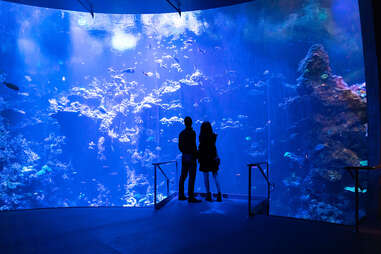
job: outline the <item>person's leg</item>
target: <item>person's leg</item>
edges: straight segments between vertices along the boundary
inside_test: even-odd
[[[179,182],[179,199],[183,200],[185,199],[184,188],[184,184],[188,174],[188,165],[186,163],[182,162],[181,174]]]
[[[213,174],[214,182],[215,182],[218,193],[221,193],[221,189],[220,184],[218,178],[218,174],[217,172],[213,172]]]
[[[206,198],[207,201],[212,201],[212,196],[210,191],[209,178],[209,172],[204,172],[204,182],[206,190],[207,197]]]
[[[193,203],[197,203],[202,201],[197,199],[194,196],[194,187],[196,175],[197,167],[197,163],[195,160],[193,164],[192,162],[189,166],[189,174],[188,191],[188,196],[189,194],[188,202]]]
[[[191,164],[189,164],[189,177],[188,188],[188,192],[189,198],[194,198],[194,188],[196,175],[197,169],[197,163],[195,162]]]
[[[218,174],[217,172],[213,172],[213,176],[216,186],[218,192],[217,197],[217,201],[221,202],[222,201],[222,197],[220,184],[218,178]]]
[[[204,182],[205,188],[207,193],[210,193],[209,178],[209,172],[203,172],[204,176]]]

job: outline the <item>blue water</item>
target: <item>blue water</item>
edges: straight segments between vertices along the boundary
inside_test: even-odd
[[[96,14],[94,19],[87,13],[54,10],[0,2],[0,80],[17,85],[21,90],[15,91],[2,84],[0,91],[0,210],[76,206],[150,206],[153,202],[153,162],[181,159],[177,146],[178,135],[183,128],[183,117],[192,116],[197,135],[202,121],[209,120],[218,136],[217,147],[221,159],[220,176],[223,193],[247,194],[248,170],[246,164],[267,160],[270,164],[270,177],[275,186],[271,201],[271,213],[275,214],[341,223],[352,223],[352,193],[345,189],[354,182],[341,168],[347,165],[359,165],[367,160],[366,95],[360,25],[357,1],[317,0],[288,2],[263,0],[224,8],[183,13],[181,18],[176,14],[140,15],[116,15]],[[309,50],[314,44],[321,44],[329,59],[330,71],[306,63],[317,61]],[[173,164],[164,168],[172,180],[171,189],[176,189],[176,172]],[[256,194],[264,191],[264,182],[256,172],[254,182]],[[196,191],[204,192],[202,174],[197,174]],[[159,178],[159,199],[165,196],[164,178]]]

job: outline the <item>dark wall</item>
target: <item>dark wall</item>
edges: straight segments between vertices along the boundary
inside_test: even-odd
[[[381,164],[381,92],[380,82],[381,78],[379,70],[380,70],[380,60],[381,44],[379,31],[381,22],[380,11],[380,0],[359,0],[360,14],[362,30],[364,54],[365,66],[365,71],[367,87],[368,113],[369,154],[369,165],[377,165]],[[377,170],[373,172],[370,172],[369,195],[369,215],[374,218],[377,213],[380,220],[381,218],[381,197],[380,174]]]
[[[376,25],[375,29],[376,48],[376,53],[378,61],[377,70],[378,68],[378,82],[379,80],[378,87],[378,102],[379,112],[381,112],[381,83],[380,84],[381,76],[380,68],[381,58],[380,60],[381,54],[381,36],[380,32],[381,22],[381,18],[380,14],[381,10],[381,5],[380,1],[376,0],[372,0],[374,7],[373,5],[374,20]],[[378,205],[376,208],[379,220],[381,220],[381,175],[379,172],[378,176],[375,181],[376,181],[375,187],[376,193],[374,196],[376,197],[378,201]],[[379,158],[379,163],[377,164],[381,164],[381,140],[379,144],[379,149],[378,153],[379,155],[378,160]],[[380,137],[381,127],[381,123],[378,127],[379,132],[378,137],[381,139]],[[380,124],[381,118],[381,113],[378,116],[378,120]]]
[[[380,126],[380,90],[379,81],[380,79],[378,70],[379,68],[378,50],[376,40],[376,33],[377,26],[375,20],[380,18],[376,15],[376,0],[359,0],[363,40],[365,67],[365,71],[367,87],[368,110],[369,126],[368,132],[369,136],[369,143],[370,147],[369,160],[370,165],[376,165],[380,163],[381,153],[380,145],[381,141]]]

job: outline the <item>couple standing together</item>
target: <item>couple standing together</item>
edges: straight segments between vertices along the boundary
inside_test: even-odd
[[[209,172],[211,172],[215,181],[218,193],[217,196],[217,201],[222,201],[220,185],[218,181],[217,174],[219,168],[220,160],[217,154],[216,143],[217,134],[213,132],[211,124],[208,122],[203,122],[201,126],[199,138],[199,146],[197,150],[196,141],[196,133],[192,127],[192,119],[189,117],[185,117],[184,122],[186,128],[180,133],[178,146],[182,154],[182,166],[179,184],[179,200],[187,200],[184,191],[184,183],[189,172],[188,193],[188,202],[193,203],[202,202],[194,197],[194,189],[197,167],[197,160],[199,161],[200,169],[204,174],[204,181],[207,194],[206,201],[212,201],[212,197],[209,184]]]

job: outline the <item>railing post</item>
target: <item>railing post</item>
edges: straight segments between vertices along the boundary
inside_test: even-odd
[[[359,190],[358,192],[359,186],[359,173],[358,169],[355,169],[355,210],[356,208],[355,213],[355,231],[358,232],[359,232]]]
[[[157,167],[158,166],[154,165],[154,206],[156,209],[157,201]]]
[[[252,216],[251,207],[251,165],[248,165],[249,172],[248,173],[249,177],[248,186],[248,206],[249,216]]]
[[[269,216],[270,202],[270,195],[271,191],[270,186],[270,182],[267,182],[267,193],[268,191],[267,196],[267,216]],[[266,173],[268,181],[269,181],[269,164],[270,163],[266,162],[266,171],[267,171]]]
[[[270,204],[271,188],[271,184],[269,180],[269,165],[268,161],[264,161],[266,162],[261,162],[253,164],[248,164],[249,172],[249,183],[248,196],[248,200],[249,216],[251,216],[255,215],[255,206],[253,212],[251,207],[252,207],[251,203],[252,195],[254,198],[252,187],[252,183],[254,182],[251,177],[255,175],[252,174],[252,168],[254,167],[258,168],[260,172],[265,179],[267,186],[267,198],[262,202],[265,202],[266,215],[269,216],[270,214]],[[263,169],[261,165],[266,165],[266,169]]]

